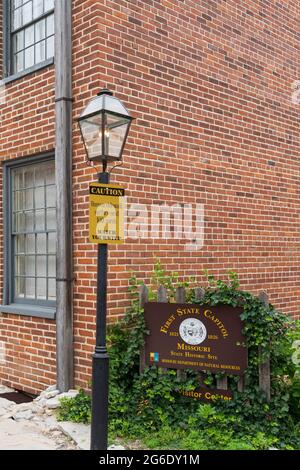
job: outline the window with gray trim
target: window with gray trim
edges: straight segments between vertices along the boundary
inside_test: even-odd
[[[56,202],[55,169],[54,159],[46,159],[48,160],[10,166],[7,174],[8,182],[7,186],[9,194],[7,194],[9,201],[8,206],[9,210],[7,223],[9,240],[7,258],[9,265],[9,303],[48,306],[54,306],[56,297]]]
[[[10,56],[8,60],[10,64],[10,74],[16,74],[54,57],[54,0],[8,0],[7,10],[9,29],[7,41],[8,41],[8,50],[7,52]]]

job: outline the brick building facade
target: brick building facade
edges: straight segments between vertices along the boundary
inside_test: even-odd
[[[112,172],[112,182],[117,182],[127,189],[128,203],[155,204],[203,204],[205,217],[204,245],[200,250],[187,251],[182,240],[141,238],[137,240],[127,239],[125,244],[109,249],[109,318],[114,321],[123,314],[129,302],[127,290],[132,271],[141,279],[150,279],[154,258],[159,257],[166,269],[178,271],[184,277],[195,275],[199,284],[204,283],[203,269],[224,278],[228,269],[239,273],[242,286],[254,292],[266,289],[272,303],[285,312],[299,317],[300,299],[299,211],[300,207],[299,170],[299,105],[292,98],[292,85],[300,76],[299,1],[173,0],[72,0],[72,77],[73,103],[72,212],[73,255],[74,383],[85,388],[90,377],[95,324],[96,267],[96,247],[88,242],[88,184],[96,179],[96,171],[88,166],[76,120],[87,103],[104,86],[110,88],[124,103],[136,119],[131,129],[124,154],[124,165]],[[0,14],[0,60],[4,78],[0,83],[0,156],[2,163],[0,189],[0,291],[2,295],[0,321],[0,380],[5,384],[35,393],[56,381],[55,308],[53,304],[52,252],[49,240],[53,238],[54,228],[48,230],[53,212],[49,201],[54,190],[50,166],[40,183],[38,164],[50,162],[55,153],[55,67],[52,55],[51,20],[52,10],[51,1],[4,1]],[[12,248],[13,243],[29,243],[29,234],[16,228],[18,196],[23,191],[33,194],[33,208],[22,202],[25,229],[27,212],[33,216],[34,256]],[[8,4],[16,10],[24,9],[18,26],[8,19]],[[35,206],[35,198],[41,187],[47,196],[43,207]],[[40,210],[47,221],[41,233],[35,231]],[[25,6],[32,3],[31,17],[26,19]],[[38,254],[42,236],[47,241]],[[26,187],[27,172],[34,175]],[[46,274],[39,274],[46,262]]]

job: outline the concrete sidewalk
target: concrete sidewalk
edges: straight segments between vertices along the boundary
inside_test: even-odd
[[[55,450],[58,448],[56,442],[52,439],[43,435],[40,428],[36,425],[18,422],[11,419],[0,420],[0,450]]]
[[[60,405],[60,398],[66,396],[73,397],[79,392],[73,389],[66,393],[60,393],[55,386],[51,386],[38,397],[31,402],[27,403],[17,404],[4,398],[1,398],[1,394],[10,393],[15,391],[0,385],[0,450],[89,450],[90,446],[90,425],[80,424],[68,422],[58,422],[56,418],[56,413]],[[120,445],[112,445],[108,450],[124,450],[124,447]]]
[[[42,409],[38,409],[34,402],[17,405],[12,401],[0,397],[0,450],[69,450],[78,449],[76,443],[61,430],[54,416],[45,414]],[[13,390],[0,385],[0,394],[9,393],[13,392]]]

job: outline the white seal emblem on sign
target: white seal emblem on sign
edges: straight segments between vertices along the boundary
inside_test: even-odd
[[[190,345],[198,345],[202,343],[206,339],[207,335],[207,331],[205,326],[200,320],[193,318],[186,319],[180,324],[179,331],[181,337],[184,342]]]

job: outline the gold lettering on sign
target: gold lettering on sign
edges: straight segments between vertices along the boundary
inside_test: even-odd
[[[193,315],[197,314],[200,315],[200,309],[197,307],[193,307],[189,308],[178,308],[177,311],[178,316],[189,315]]]
[[[209,347],[199,346],[189,345],[182,343],[177,343],[177,348],[178,350],[189,351],[209,352],[211,352],[211,348]]]
[[[175,320],[175,316],[173,315],[171,316],[170,316],[163,326],[160,328],[160,332],[163,333],[167,334],[168,332],[168,330],[170,326],[173,322]]]
[[[122,189],[106,187],[105,188],[103,187],[91,186],[90,191],[90,193],[94,195],[98,195],[111,196],[120,197],[124,196],[124,190]]]
[[[229,335],[229,334],[223,323],[216,317],[214,316],[212,311],[210,310],[205,310],[204,312],[204,316],[209,319],[214,323],[215,323],[220,330],[221,333],[224,338],[228,337]]]

